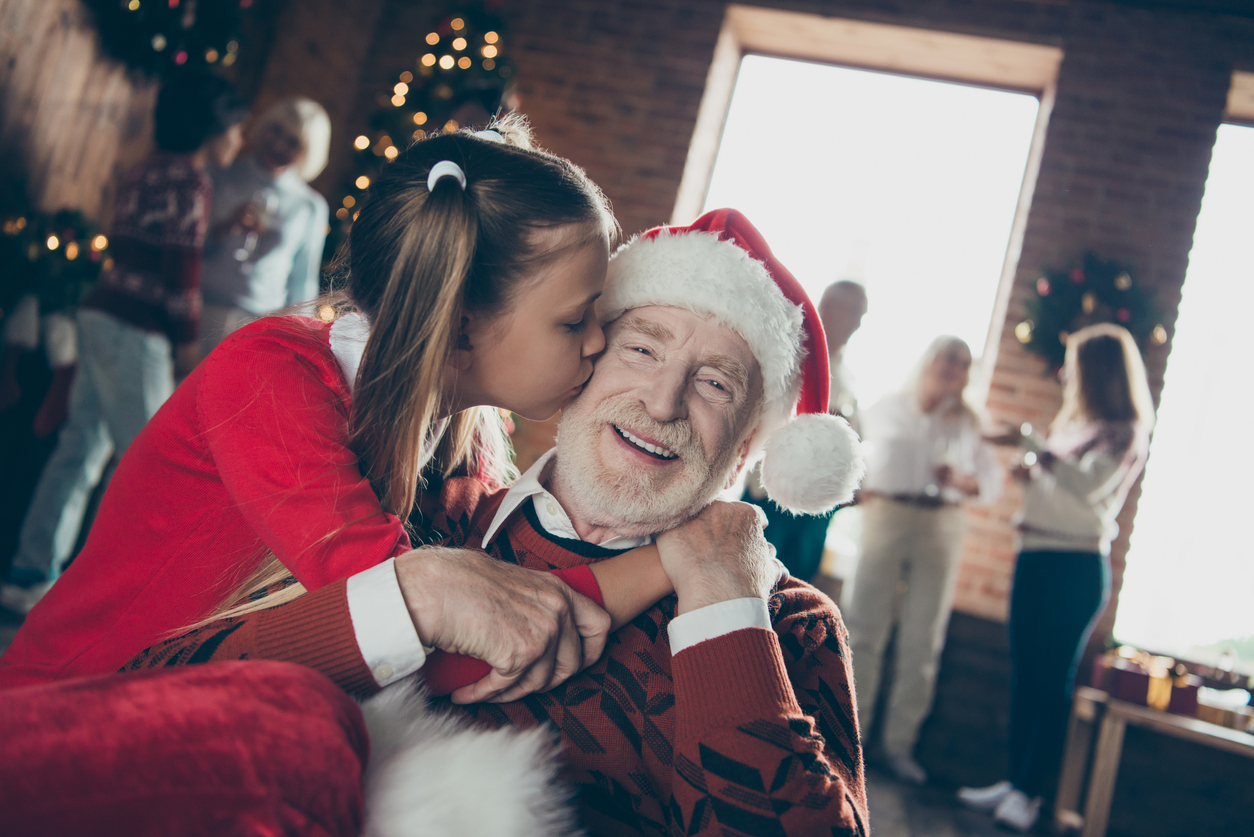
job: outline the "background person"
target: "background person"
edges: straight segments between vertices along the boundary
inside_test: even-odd
[[[322,195],[307,185],[326,167],[331,133],[330,120],[322,106],[309,98],[295,97],[278,101],[263,112],[250,131],[249,149],[229,167],[212,172],[215,194],[212,224],[205,247],[203,281],[204,306],[201,350],[205,356],[228,334],[245,323],[269,313],[316,299],[320,290],[321,265],[328,226],[328,205]]]
[[[842,280],[827,286],[817,308],[827,340],[829,361],[830,385],[828,412],[846,419],[855,431],[859,430],[856,398],[849,373],[842,360],[846,344],[860,326],[867,309],[866,290],[861,284],[850,280]],[[822,558],[829,524],[834,511],[818,515],[791,514],[768,499],[760,480],[760,469],[756,467],[746,476],[746,487],[743,499],[761,507],[767,516],[766,540],[775,547],[778,557],[795,577],[808,581],[817,574]]]
[[[1116,518],[1145,461],[1155,414],[1141,355],[1130,333],[1115,324],[1098,324],[1078,331],[1069,336],[1063,370],[1063,403],[1046,440],[1016,431],[996,441],[1019,444],[1037,460],[1030,468],[1020,468],[1015,475],[1025,481],[1024,505],[1019,524],[1020,544],[1010,603],[1011,700],[1009,778],[987,788],[961,788],[958,798],[971,807],[993,811],[998,823],[1027,832],[1038,819],[1042,798],[1057,770],[1069,714],[1076,670],[1090,634],[1110,595],[1109,550],[1118,529]]]
[[[955,337],[936,338],[922,357],[911,385],[880,400],[860,416],[867,449],[867,470],[861,501],[863,516],[860,557],[845,611],[849,626],[857,679],[862,698],[859,709],[862,729],[871,731],[887,641],[893,625],[898,586],[904,581],[907,586],[897,625],[893,681],[882,724],[884,762],[891,773],[905,781],[922,785],[928,777],[912,756],[918,733],[931,705],[940,653],[943,647],[954,594],[965,527],[964,500],[991,503],[1000,496],[1005,475],[990,445],[982,439],[980,418],[964,398],[972,357],[966,343]]]
[[[0,605],[26,614],[59,577],[77,540],[87,503],[112,453],[120,456],[175,389],[175,379],[187,373],[199,358],[201,258],[213,189],[205,169],[209,164],[229,165],[243,144],[240,126],[247,111],[229,82],[208,73],[189,72],[166,83],[159,94],[154,116],[156,151],[127,176],[119,186],[109,239],[114,265],[105,271],[77,313],[78,365],[71,388],[68,420],[61,432],[56,449],[45,466],[24,520],[7,583],[0,590]]]

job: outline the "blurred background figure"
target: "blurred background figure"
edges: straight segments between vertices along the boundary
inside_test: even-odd
[[[843,416],[858,431],[857,403],[850,375],[842,361],[844,350],[849,340],[859,327],[867,311],[867,297],[865,289],[859,282],[842,280],[827,286],[820,300],[818,310],[827,339],[830,367],[829,412]],[[744,500],[758,505],[766,512],[769,523],[765,532],[767,540],[776,548],[777,555],[794,577],[808,581],[815,576],[821,563],[828,528],[833,512],[821,515],[794,515],[782,510],[767,498],[760,482],[760,465],[747,475]]]
[[[328,227],[328,206],[325,199],[308,185],[327,165],[331,131],[330,122],[324,107],[309,98],[296,97],[278,101],[263,112],[251,129],[248,151],[227,168],[213,171],[214,199],[212,221],[204,255],[202,354],[210,352],[224,337],[242,325],[266,314],[314,299],[319,294],[321,264]]]
[[[863,482],[861,555],[844,612],[849,626],[858,691],[860,723],[870,741],[886,645],[897,613],[894,672],[882,725],[884,762],[889,771],[905,782],[926,783],[926,773],[912,757],[919,729],[929,710],[952,605],[966,521],[961,503],[972,498],[985,505],[998,499],[1003,489],[1004,473],[991,446],[982,438],[980,417],[964,398],[972,357],[964,340],[945,335],[934,340],[917,366],[917,373],[905,388],[885,397],[860,415],[860,423],[867,450],[867,473]],[[900,607],[895,607],[900,584],[907,586]]]
[[[156,151],[119,184],[110,241],[114,264],[105,271],[77,313],[78,366],[71,387],[68,420],[38,483],[23,523],[7,583],[0,587],[0,606],[21,613],[28,612],[62,571],[76,542],[88,500],[112,454],[121,454],[174,389],[176,377],[188,373],[199,358],[200,284],[202,249],[209,220],[212,185],[205,169],[210,165],[229,166],[242,146],[241,124],[246,116],[245,106],[229,82],[211,74],[190,71],[167,82],[160,91],[154,115]]]
[[[993,440],[1023,446],[1025,459],[1014,475],[1025,482],[1024,506],[1019,520],[1020,544],[1010,603],[1011,702],[1009,779],[986,788],[961,788],[959,798],[970,807],[994,812],[999,823],[1024,832],[1035,827],[1043,794],[1058,768],[1077,667],[1090,634],[1110,595],[1109,550],[1118,529],[1116,518],[1146,459],[1154,411],[1143,362],[1133,337],[1117,324],[1098,324],[1077,331],[1068,338],[1063,371],[1063,403],[1044,441],[1027,426]]]

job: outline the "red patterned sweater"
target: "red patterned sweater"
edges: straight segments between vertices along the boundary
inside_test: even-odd
[[[865,835],[869,833],[862,758],[846,629],[833,603],[809,585],[790,579],[773,593],[768,603],[774,630],[744,629],[690,647],[672,658],[665,626],[675,614],[676,598],[669,596],[613,635],[600,661],[553,690],[506,705],[445,706],[488,725],[530,727],[549,722],[560,732],[569,781],[576,789],[581,817],[591,833],[800,835]],[[342,581],[278,608],[213,624],[144,651],[126,667],[137,668],[243,658],[284,659],[318,668],[351,692],[369,693],[377,689],[356,647]],[[614,553],[593,545],[545,534],[525,503],[487,550],[497,558],[540,571],[587,565]],[[473,479],[453,479],[423,501],[424,512],[443,543],[454,546],[477,545],[500,499]]]

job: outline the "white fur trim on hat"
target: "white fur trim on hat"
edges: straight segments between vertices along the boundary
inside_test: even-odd
[[[763,264],[733,242],[720,240],[717,232],[669,232],[664,230],[652,238],[637,238],[620,248],[611,260],[600,311],[606,321],[615,319],[628,309],[653,305],[678,307],[713,318],[741,335],[758,361],[764,383],[764,396],[768,415],[781,417],[793,413],[801,384],[800,361],[803,356],[801,308],[788,301]]]
[[[762,483],[771,499],[781,507],[796,514],[821,514],[850,501],[865,472],[865,465],[858,436],[844,419],[832,415],[812,413],[798,416],[770,436],[766,443],[761,475]]]

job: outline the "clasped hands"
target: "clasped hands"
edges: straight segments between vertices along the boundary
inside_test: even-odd
[[[601,657],[611,629],[611,617],[605,610],[552,575],[522,568],[493,558],[478,550],[426,546],[397,557],[395,567],[402,594],[422,644],[481,659],[493,668],[482,680],[452,692],[453,703],[510,702],[534,692],[550,690]],[[656,544],[662,567],[678,599],[678,614],[735,598],[766,597],[786,571],[763,536],[765,516],[758,507],[745,503],[716,501],[688,522],[657,537]]]

